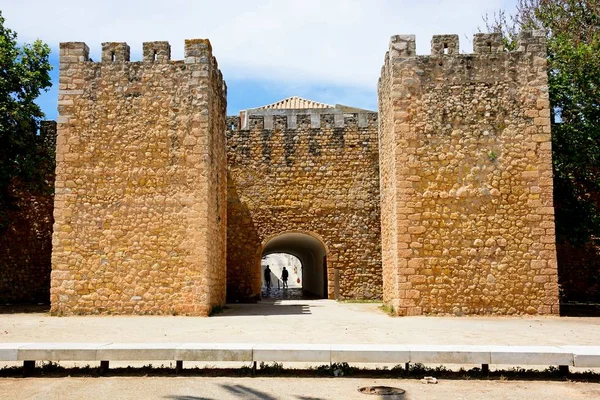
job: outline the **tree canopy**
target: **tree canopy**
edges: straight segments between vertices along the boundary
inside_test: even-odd
[[[0,11],[0,226],[2,226],[3,213],[11,204],[12,197],[11,188],[16,179],[28,187],[50,187],[44,180],[48,173],[48,168],[40,168],[40,162],[53,162],[53,149],[48,148],[48,142],[41,139],[38,133],[40,122],[44,116],[40,108],[34,101],[43,90],[47,90],[52,85],[49,73],[51,67],[49,60],[50,48],[39,40],[19,46],[16,33],[5,26],[5,20]]]
[[[591,238],[600,237],[600,6],[600,0],[519,0],[516,14],[508,16],[502,11],[486,21],[489,29],[504,32],[506,49],[515,49],[518,31],[528,29],[541,29],[547,32],[549,93],[552,110],[552,132],[557,240],[561,242],[568,242],[572,244],[583,244],[589,242]]]

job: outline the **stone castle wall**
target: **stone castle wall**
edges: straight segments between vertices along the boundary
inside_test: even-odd
[[[185,61],[170,61],[170,45],[166,42],[144,42],[143,61],[131,62],[127,43],[103,43],[101,62],[91,62],[87,45],[78,42],[61,43],[60,50],[59,112],[51,288],[52,312],[58,314],[98,313],[131,314],[174,314],[207,315],[212,307],[225,304],[226,209],[225,130],[226,90],[209,42],[205,40],[185,40]]]
[[[544,35],[525,31],[521,36],[518,52],[503,52],[501,35],[480,33],[474,37],[474,54],[458,54],[458,37],[454,35],[435,36],[432,42],[432,56],[415,56],[415,36],[393,36],[379,83],[380,125],[380,150],[384,300],[401,316],[436,313],[471,314],[558,314],[558,294],[554,220],[549,107]]]
[[[34,182],[25,182],[15,179],[10,187],[10,195],[15,199],[10,208],[3,210],[4,214],[0,220],[0,303],[48,303],[50,282],[52,241],[54,165],[53,161],[56,138],[56,123],[52,121],[41,121],[40,134],[36,138],[39,142],[38,152],[42,152],[36,160],[37,173]]]
[[[474,54],[459,54],[457,35],[434,36],[431,56],[416,56],[414,36],[393,36],[379,83],[379,114],[344,108],[252,111],[245,114],[243,128],[239,117],[225,117],[227,91],[207,40],[187,40],[185,61],[171,61],[168,42],[144,43],[143,61],[131,63],[127,43],[104,43],[101,62],[91,62],[85,43],[61,43],[57,158],[51,286],[52,313],[59,314],[93,313],[206,315],[225,302],[225,292],[232,299],[247,299],[261,294],[261,256],[273,238],[304,233],[321,242],[327,253],[326,295],[330,298],[382,299],[400,315],[437,314],[558,314],[558,293],[554,223],[549,109],[544,36],[524,31],[518,52],[504,52],[499,34],[477,34],[474,40]]]
[[[382,283],[380,249],[379,191],[377,113],[344,113],[339,110],[297,110],[293,112],[278,110],[272,115],[248,115],[248,129],[240,129],[240,117],[227,117],[228,194],[228,220],[227,254],[228,296],[232,298],[247,298],[260,293],[261,277],[260,263],[262,250],[268,239],[285,232],[304,232],[320,238],[328,250],[327,267],[328,297],[351,298],[381,298]]]

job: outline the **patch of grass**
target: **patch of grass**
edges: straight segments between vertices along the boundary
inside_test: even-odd
[[[61,366],[57,363],[52,361],[43,361],[41,364],[41,370],[43,375],[51,373],[54,373],[64,371],[65,368]]]
[[[1,368],[0,369],[0,377],[9,377],[18,376],[22,374],[22,367],[20,366],[5,366]]]
[[[253,373],[253,369],[251,364],[249,365],[243,365],[239,370],[241,376],[251,376]]]
[[[415,379],[420,379],[426,376],[433,376],[439,379],[457,380],[497,380],[508,381],[512,380],[565,381],[600,383],[600,374],[591,370],[583,372],[572,372],[565,377],[557,367],[550,367],[544,370],[525,369],[517,367],[509,369],[490,371],[486,374],[478,367],[469,369],[451,370],[444,366],[430,367],[419,364],[397,365],[392,368],[360,368],[344,363],[335,363],[314,367],[297,369],[293,368],[285,369],[282,363],[266,363],[262,362],[254,375],[252,364],[236,368],[216,368],[212,366],[186,368],[178,374],[172,364],[158,366],[150,364],[139,367],[111,368],[106,376],[181,376],[228,377],[251,376],[272,376],[302,378],[307,377],[344,377],[351,376],[360,378]],[[69,368],[65,368],[54,362],[38,363],[32,375],[36,377],[57,378],[70,376],[75,377],[99,377],[99,368],[89,366]],[[18,378],[23,376],[22,366],[0,367],[0,377],[11,377]]]
[[[340,363],[333,363],[329,365],[322,365],[315,368],[308,368],[314,371],[319,375],[328,376],[333,376],[337,377],[353,375],[357,370],[357,368],[351,366],[345,362]]]
[[[273,364],[269,364],[264,362],[261,362],[259,366],[260,366],[260,374],[263,375],[278,375],[282,373],[284,369],[282,363],[280,363],[274,362]]]
[[[397,316],[394,306],[392,305],[391,305],[384,304],[379,307],[378,308],[385,313],[391,316]]]
[[[382,301],[381,300],[365,299],[348,299],[346,300],[337,300],[338,302],[343,303],[351,303],[349,304],[356,303],[382,303]]]

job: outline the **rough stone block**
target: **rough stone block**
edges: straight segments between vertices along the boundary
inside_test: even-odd
[[[411,57],[416,55],[416,39],[415,35],[395,35],[390,38],[389,49],[389,57],[393,59],[397,57]]]
[[[479,54],[502,53],[504,50],[504,45],[501,33],[478,33],[473,36],[473,47],[474,53]]]
[[[212,55],[212,47],[208,39],[186,39],[185,41],[184,56],[186,60],[191,59],[195,62],[203,62],[208,63]]]
[[[434,35],[431,41],[431,54],[434,55],[455,55],[459,54],[459,37],[455,33],[450,35]]]
[[[171,58],[171,47],[169,42],[163,41],[158,41],[154,42],[143,42],[143,62],[168,62]]]
[[[65,63],[87,61],[89,60],[89,47],[83,42],[61,42],[59,46],[60,46],[60,64]]]
[[[130,61],[130,48],[128,44],[123,42],[103,42],[102,45],[102,50],[101,61],[109,63],[114,62],[126,62]]]

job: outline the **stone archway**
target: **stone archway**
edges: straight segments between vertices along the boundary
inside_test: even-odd
[[[261,296],[261,279],[260,268],[263,249],[277,236],[287,233],[304,233],[327,245],[325,265],[328,276],[321,281],[329,283],[326,297],[330,299],[381,299],[382,291],[381,246],[377,114],[362,110],[333,108],[329,109],[255,109],[243,111],[240,117],[227,117],[227,168],[228,190],[227,213],[227,296],[230,302],[254,301]],[[322,293],[319,281],[312,290]]]
[[[285,253],[290,254],[298,258],[302,265],[301,281],[303,290],[308,294],[322,298],[328,298],[327,257],[327,247],[319,236],[313,233],[293,232],[285,232],[270,237],[262,243],[260,254],[260,258],[275,253]],[[262,274],[262,269],[258,269],[256,273],[260,281]]]

